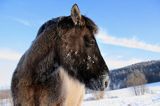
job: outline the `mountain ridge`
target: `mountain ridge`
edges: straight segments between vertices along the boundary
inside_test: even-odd
[[[139,71],[143,73],[145,75],[147,82],[147,83],[151,83],[160,81],[160,60],[150,60],[152,61],[147,61],[134,64],[124,67],[116,69],[111,70],[110,73],[110,83],[109,88],[113,90],[115,89],[126,88],[127,86],[126,82],[127,78],[127,76],[131,73],[136,72],[134,71]]]

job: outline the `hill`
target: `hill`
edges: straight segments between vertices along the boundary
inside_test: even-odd
[[[127,78],[127,76],[131,73],[136,72],[134,71],[139,71],[143,73],[145,75],[147,82],[147,83],[151,83],[160,81],[160,60],[156,60],[158,61],[153,61],[143,62],[135,64],[125,67],[113,70],[110,71],[110,83],[109,88],[113,90],[115,89],[126,88],[127,86],[126,82]]]

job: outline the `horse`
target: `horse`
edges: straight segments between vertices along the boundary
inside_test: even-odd
[[[101,54],[96,41],[95,36],[98,30],[98,28],[94,22],[89,18],[81,14],[77,4],[74,4],[71,9],[71,15],[54,18],[48,21],[41,26],[35,38],[30,47],[22,56],[13,74],[11,84],[11,89],[13,100],[14,106],[80,106],[82,102],[86,87],[90,89],[98,91],[102,91],[106,88],[108,81],[109,75],[109,71],[107,66]]]

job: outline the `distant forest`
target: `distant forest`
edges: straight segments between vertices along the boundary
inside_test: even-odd
[[[111,90],[123,88],[126,88],[127,86],[126,81],[127,83],[127,76],[132,73],[136,71],[139,71],[145,75],[147,82],[147,83],[151,83],[160,81],[160,60],[156,60],[158,61],[153,61],[143,62],[131,65],[123,68],[112,70],[110,72],[110,84],[109,86]]]

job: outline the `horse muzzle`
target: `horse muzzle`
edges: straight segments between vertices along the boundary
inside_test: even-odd
[[[107,86],[108,88],[109,80],[109,76],[107,75],[104,75],[100,76],[100,80],[99,78],[100,82],[100,90],[103,91]]]
[[[87,87],[93,90],[100,91],[106,90],[105,89],[108,85],[109,80],[109,76],[107,75],[102,75],[97,79],[91,79],[89,82],[89,84],[87,84]]]

